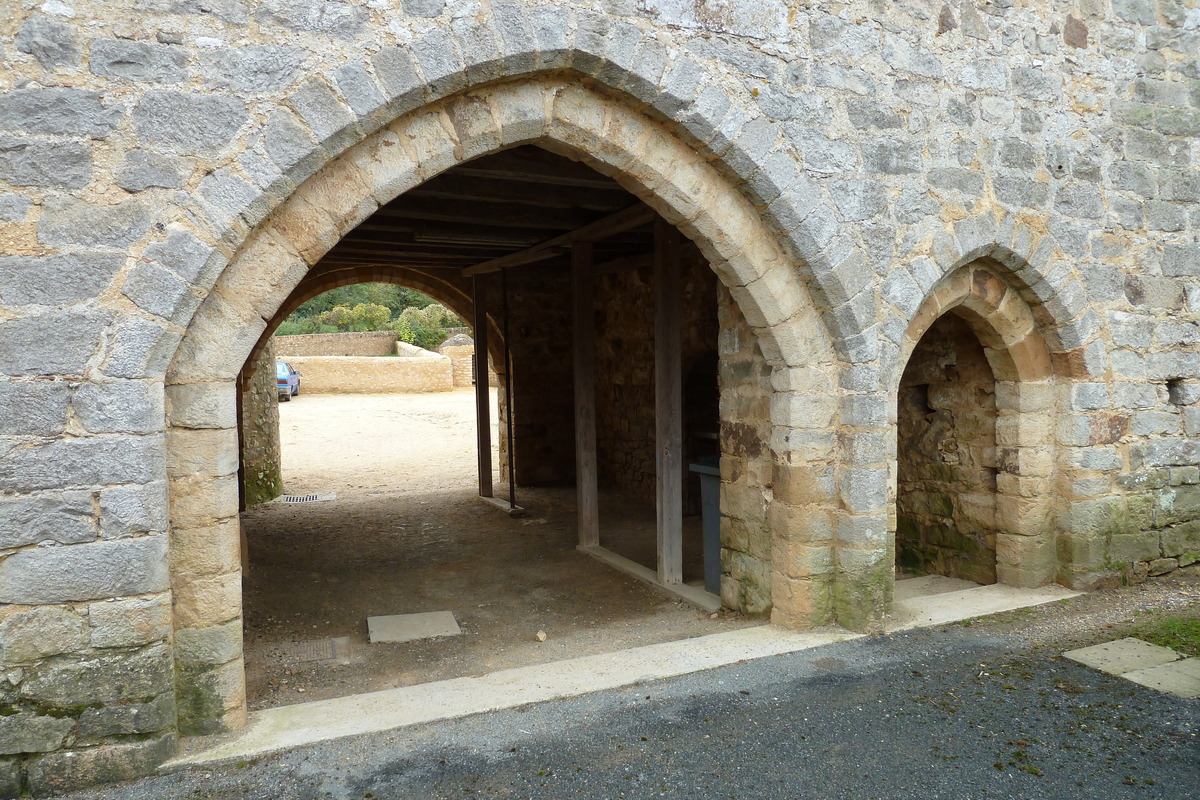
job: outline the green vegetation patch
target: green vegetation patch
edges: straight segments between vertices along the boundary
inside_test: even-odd
[[[1200,656],[1200,617],[1171,616],[1156,619],[1141,624],[1132,630],[1130,635],[1161,646],[1167,647],[1187,656]],[[1192,610],[1193,614],[1200,614],[1200,610]]]
[[[377,331],[392,331],[401,340],[426,349],[434,349],[446,339],[449,330],[468,326],[452,312],[429,297],[414,290],[389,284],[369,283],[335,288],[307,301],[278,326],[276,334],[280,336],[325,333]]]

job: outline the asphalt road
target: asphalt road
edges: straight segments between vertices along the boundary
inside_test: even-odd
[[[1200,702],[1164,695],[1066,661],[1054,649],[968,628],[952,627],[862,640],[756,661],[633,688],[320,745],[220,768],[198,769],[70,795],[71,800],[165,800],[169,798],[234,798],[419,800],[438,798],[933,798],[1196,798],[1200,792]]]

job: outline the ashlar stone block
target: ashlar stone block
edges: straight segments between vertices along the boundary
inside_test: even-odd
[[[0,755],[48,752],[56,750],[62,746],[66,736],[76,724],[74,719],[38,715],[34,713],[18,713],[6,716],[0,716]]]
[[[501,148],[499,124],[488,98],[472,94],[466,94],[453,99],[446,106],[446,111],[458,143],[457,154],[460,159],[467,160],[492,153]]]
[[[220,575],[197,577],[182,581],[175,587],[175,624],[181,628],[200,628],[229,621],[241,615],[241,574],[236,572]]]
[[[76,415],[85,428],[94,433],[155,433],[162,430],[164,411],[164,400],[161,384],[147,381],[128,381],[118,380],[104,383],[90,382],[84,383],[75,390],[72,405]]]
[[[25,435],[54,436],[63,432],[67,422],[67,412],[70,396],[70,387],[66,381],[38,381],[34,382],[0,382],[0,435],[17,436]]]
[[[166,595],[150,598],[138,598],[116,599],[88,604],[88,632],[90,644],[96,648],[141,646],[163,640],[170,635],[172,615],[171,603]]]
[[[172,525],[186,528],[210,526],[216,522],[236,516],[238,511],[238,482],[236,472],[215,478],[210,476],[192,477],[172,477],[170,484],[171,518]],[[233,451],[234,458],[238,454],[235,447]]]
[[[18,492],[23,492],[104,485],[145,483],[162,478],[162,442],[159,436],[108,436],[110,437],[59,439],[42,446],[15,450],[0,458],[0,482]]]
[[[120,124],[123,114],[118,106],[105,106],[100,92],[72,88],[13,89],[0,97],[0,130],[18,131],[37,134],[83,136],[103,138]]]
[[[91,541],[97,538],[97,527],[94,512],[92,491],[64,491],[0,499],[0,549],[17,548],[46,541],[68,544]]]
[[[171,533],[171,569],[178,575],[193,577],[220,575],[236,571],[240,566],[240,540],[237,518],[230,518],[209,527],[173,527]]]
[[[203,628],[182,628],[175,632],[176,659],[181,663],[188,664],[223,664],[240,658],[242,654],[242,622],[240,618],[236,618],[226,623]]]
[[[23,318],[0,321],[0,372],[12,375],[80,375],[100,344],[101,334],[113,318],[112,312],[86,308],[86,311],[55,312],[31,315]]]
[[[54,752],[30,760],[27,767],[28,785],[35,795],[44,796],[57,794],[91,785],[128,780],[151,772],[174,753],[176,745],[175,737],[169,735],[138,742],[130,742]]]
[[[196,429],[172,428],[167,435],[167,472],[170,477],[206,476],[219,477],[234,474],[238,468],[238,437],[236,429]]]
[[[108,704],[156,697],[172,689],[172,667],[169,649],[163,645],[156,645],[134,652],[116,652],[49,661],[29,670],[21,688],[21,697],[65,708],[82,705]]]
[[[82,618],[69,609],[51,606],[26,607],[8,606],[0,613],[0,662],[9,666],[34,662],[47,657],[78,650],[82,642]]]
[[[133,121],[139,142],[145,147],[158,145],[184,155],[212,156],[232,143],[234,136],[249,118],[245,104],[237,98],[213,94],[167,91],[151,91],[144,96],[133,111]]]
[[[166,559],[166,534],[136,538],[21,550],[0,561],[0,602],[24,604],[47,604],[160,592],[168,587]]]
[[[86,709],[79,719],[77,734],[82,741],[97,740],[112,736],[153,733],[169,728],[174,722],[174,697],[170,694],[165,694],[147,703],[136,703]]]

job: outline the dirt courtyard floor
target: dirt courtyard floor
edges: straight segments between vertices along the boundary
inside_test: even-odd
[[[241,516],[249,547],[249,568],[244,580],[246,670],[250,708],[257,709],[458,677],[720,632],[763,622],[724,614],[715,618],[576,551],[574,489],[518,489],[517,503],[529,510],[524,518],[512,518],[477,498],[473,390],[446,393],[373,395],[302,395],[280,407],[284,484],[286,495],[337,494],[336,500],[293,504],[276,501],[250,509]],[[602,542],[643,563],[654,557],[653,508],[605,495],[601,502]],[[367,616],[452,610],[463,634],[403,643],[368,643]],[[496,479],[496,494],[505,495],[508,487]],[[698,519],[687,520],[693,534]]]

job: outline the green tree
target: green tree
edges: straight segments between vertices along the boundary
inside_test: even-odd
[[[322,326],[331,326],[337,330],[345,330],[351,311],[349,307],[342,305],[337,305],[321,313],[315,317],[318,324]]]
[[[374,303],[360,303],[350,310],[346,318],[345,325],[348,331],[369,331],[386,330],[391,319],[392,313],[386,306]]]
[[[338,287],[306,301],[280,325],[275,333],[282,335],[352,331],[394,330],[401,340],[429,349],[437,347],[446,337],[445,328],[463,327],[463,322],[451,311],[415,290],[390,284],[372,283]]]

